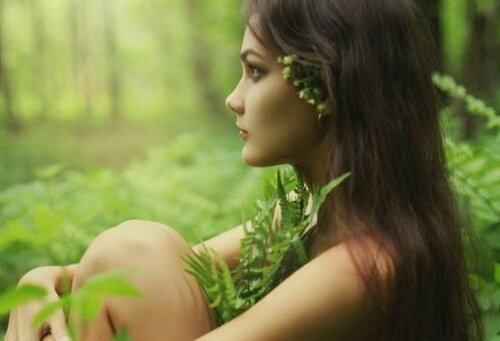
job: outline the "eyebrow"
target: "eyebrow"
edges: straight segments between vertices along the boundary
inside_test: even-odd
[[[254,55],[261,58],[262,59],[266,59],[263,56],[254,50],[252,49],[247,49],[243,51],[242,51],[240,55],[240,58],[243,62],[244,61],[246,60],[248,55]]]

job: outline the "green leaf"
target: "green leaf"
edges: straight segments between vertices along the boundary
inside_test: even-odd
[[[469,113],[476,116],[480,116],[486,119],[486,129],[500,128],[500,119],[494,109],[485,105],[483,101],[467,93],[466,89],[462,86],[457,84],[451,76],[447,75],[442,75],[438,73],[433,73],[432,79],[436,87],[451,96],[460,99],[465,102],[466,108]],[[448,0],[449,3],[453,2],[465,4],[466,1],[462,0],[458,1],[454,0]]]
[[[39,286],[27,284],[9,290],[0,295],[0,315],[6,314],[8,312],[33,300],[40,300],[44,298],[47,294],[45,289]]]
[[[76,313],[83,318],[88,321],[89,321],[95,318],[101,309],[103,304],[101,299],[98,295],[86,294],[82,294],[74,297],[74,302],[72,308],[75,309]]]
[[[312,218],[314,215],[318,213],[319,209],[323,203],[327,196],[333,189],[341,184],[344,180],[350,176],[350,173],[345,173],[329,182],[328,184],[321,188],[316,190],[315,193],[317,193],[314,198],[312,208],[309,216]]]
[[[63,297],[56,301],[45,304],[37,313],[34,317],[32,321],[32,326],[36,327],[36,328],[40,327],[43,323],[45,321],[53,314],[58,310],[65,308],[69,308],[71,301],[71,297],[68,295]]]
[[[308,259],[304,246],[300,239],[299,240],[298,237],[293,239],[292,245],[296,254],[298,257],[298,263],[302,265],[306,263]]]
[[[482,231],[487,227],[500,221],[500,160],[494,157],[490,152],[483,148],[469,146],[463,143],[459,144],[454,142],[446,138],[445,143],[447,160],[454,186],[463,201],[469,205],[475,227],[478,231]]]
[[[131,338],[125,330],[121,330],[113,337],[113,341],[129,341],[133,340]]]
[[[278,169],[277,174],[277,186],[278,196],[281,201],[287,201],[286,198],[286,194],[285,189],[282,182],[280,172]]]
[[[36,236],[33,240],[40,246],[44,246],[48,244],[54,240],[60,232],[63,226],[63,221],[61,217],[45,204],[41,204],[36,206],[33,213],[33,217],[35,225],[35,232]]]
[[[20,220],[12,220],[7,222],[5,227],[2,229],[2,233],[0,233],[0,246],[4,247],[17,242],[25,243],[30,244],[35,244],[34,238],[32,233],[30,233]]]
[[[54,164],[44,168],[40,168],[35,170],[35,176],[40,179],[47,180],[55,177],[59,174],[61,173],[64,168],[65,167],[61,164]]]

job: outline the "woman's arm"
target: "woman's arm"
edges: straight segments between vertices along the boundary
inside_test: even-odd
[[[193,251],[197,252],[203,251],[205,247],[215,250],[224,260],[230,269],[232,269],[236,267],[238,263],[237,259],[240,253],[240,241],[244,234],[243,225],[239,225],[212,238],[204,242],[198,244],[193,247]]]
[[[340,244],[331,248],[312,260],[294,273],[264,298],[246,312],[229,322],[198,339],[202,341],[208,341],[215,340],[219,341],[244,339],[249,340],[340,340],[347,340],[370,339],[366,337],[373,328],[374,312],[373,307],[367,303],[367,292],[345,245]]]
[[[19,284],[24,284],[28,283],[43,286],[49,294],[48,299],[55,300],[67,289],[72,287],[73,278],[79,264],[73,264],[68,266],[55,266],[35,268],[22,277]],[[231,269],[236,267],[240,249],[240,240],[244,235],[243,225],[239,225],[191,248],[196,252],[203,250],[203,245],[213,249],[221,255]],[[31,330],[31,322],[35,314],[42,306],[42,302],[34,302],[11,312],[7,331],[6,340],[38,340],[42,334],[44,334],[43,330]],[[67,329],[64,314],[62,310],[55,313],[46,323],[43,329],[51,330],[57,341],[60,336],[67,335]]]
[[[66,318],[62,310],[58,311],[51,316],[41,328],[35,329],[31,327],[31,322],[34,316],[45,303],[36,301],[13,310],[10,314],[7,332],[5,338],[6,341],[14,341],[18,340],[35,341],[40,340],[44,335],[50,331],[52,337],[56,340],[66,340],[68,333],[66,323]],[[35,284],[44,287],[48,292],[47,301],[56,300],[61,294],[71,289],[74,275],[77,270],[78,264],[73,264],[66,266],[46,266],[33,269],[26,273],[19,281],[19,285],[28,284]],[[243,226],[240,225],[193,247],[194,252],[199,251],[203,248],[202,244],[213,249],[224,257],[229,266],[233,267],[237,265],[236,259],[239,254],[239,242],[243,234]]]
[[[49,330],[55,340],[69,340],[69,335],[62,309],[55,312],[41,328],[36,329],[32,328],[31,322],[34,316],[44,304],[43,302],[35,301],[29,303],[14,310],[10,314],[7,332],[5,336],[6,341],[26,340],[27,341],[39,341]],[[48,266],[36,268],[25,274],[19,281],[19,285],[32,284],[39,285],[46,289],[47,293],[46,301],[58,300],[59,295],[71,289],[71,284],[77,265],[77,264],[66,266]]]
[[[193,251],[198,252],[202,251],[206,247],[215,250],[224,260],[230,269],[234,269],[238,264],[238,258],[240,254],[240,241],[244,236],[243,224],[232,228],[210,239],[198,244],[193,247]],[[272,224],[272,228],[275,229],[279,227],[281,218],[281,212],[279,204],[275,206]],[[251,223],[249,220],[246,224],[249,229],[251,229]]]

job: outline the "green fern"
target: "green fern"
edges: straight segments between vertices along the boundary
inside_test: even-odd
[[[500,294],[500,281],[496,280],[498,276],[500,249],[500,160],[498,140],[500,132],[500,119],[495,110],[487,106],[480,100],[469,94],[463,86],[457,84],[451,77],[434,73],[433,80],[436,86],[450,96],[463,101],[468,113],[485,119],[485,124],[488,134],[483,134],[480,141],[465,141],[458,138],[452,140],[450,135],[445,141],[445,146],[447,161],[454,187],[472,220],[473,226],[482,242],[482,254],[481,265],[471,270],[470,277],[471,282],[476,289],[480,304],[482,308],[486,325],[486,331],[487,339],[500,335],[500,310],[498,305]],[[442,114],[453,113],[452,107],[447,107],[442,110]]]
[[[448,75],[443,75],[435,72],[432,76],[433,84],[439,89],[452,97],[459,99],[465,102],[466,108],[469,113],[473,115],[485,118],[486,122],[487,129],[500,128],[500,118],[493,108],[489,107],[481,100],[467,93],[466,89],[462,86],[456,83],[452,77]]]
[[[493,156],[487,150],[482,148],[469,146],[464,144],[457,144],[448,139],[445,144],[449,168],[455,188],[460,195],[467,200],[470,206],[477,228],[492,224],[496,222],[500,222],[500,159]]]
[[[303,241],[306,228],[310,225],[330,191],[341,183],[350,174],[345,174],[331,182],[323,188],[314,188],[312,192],[312,209],[307,213],[307,206],[310,195],[306,187],[297,174],[283,176],[278,170],[276,185],[266,184],[264,199],[257,201],[257,211],[251,222],[251,227],[244,223],[244,236],[241,240],[241,254],[239,260],[239,264],[235,270],[231,271],[221,257],[214,250],[208,249],[192,256],[183,257],[188,267],[186,271],[195,277],[203,289],[210,303],[210,307],[215,310],[219,324],[225,323],[247,310],[279,284],[290,274],[308,261],[307,251]],[[273,230],[272,225],[275,207],[280,204],[281,214],[281,220],[279,228]],[[289,188],[295,192],[296,198],[291,199]]]

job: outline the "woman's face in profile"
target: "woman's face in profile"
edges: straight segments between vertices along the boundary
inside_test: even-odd
[[[300,165],[316,150],[321,141],[321,131],[314,108],[299,98],[295,87],[287,82],[282,75],[282,67],[277,61],[278,55],[273,54],[257,40],[251,30],[247,26],[242,43],[241,52],[241,57],[243,72],[241,79],[226,101],[227,107],[236,113],[236,123],[240,130],[240,136],[244,142],[242,157],[247,164],[253,166],[267,166],[286,163]]]

